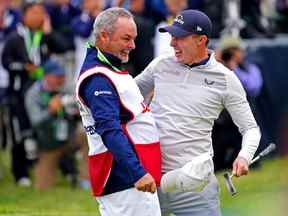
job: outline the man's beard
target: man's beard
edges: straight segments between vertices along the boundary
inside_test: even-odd
[[[127,63],[129,60],[129,56],[125,57],[123,57],[120,53],[117,57],[121,60],[121,63]]]
[[[123,63],[127,63],[129,61],[129,57],[125,58],[127,59],[121,59],[122,64]]]
[[[127,57],[125,54],[125,57],[121,55],[121,51],[119,54],[118,58],[120,58],[122,63],[127,63],[129,60],[129,56],[131,49],[126,49],[126,51],[128,51]]]

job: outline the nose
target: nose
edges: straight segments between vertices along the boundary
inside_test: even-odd
[[[170,46],[173,47],[175,47],[177,43],[176,37],[171,36]]]
[[[135,41],[133,40],[132,39],[129,43],[128,48],[131,49],[135,49],[136,45],[135,47]]]

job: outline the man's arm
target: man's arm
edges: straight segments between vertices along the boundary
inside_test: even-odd
[[[154,84],[153,71],[155,66],[154,61],[155,61],[154,59],[144,70],[144,71],[137,76],[136,75],[135,80],[139,88],[141,93],[145,99],[145,100],[150,96],[154,89]]]
[[[65,37],[53,30],[51,23],[50,16],[47,14],[46,14],[43,22],[42,29],[44,36],[43,38],[44,42],[45,43],[46,43],[50,52],[55,53],[63,53],[69,50],[70,46]]]
[[[111,153],[116,161],[126,167],[127,172],[132,182],[134,182],[137,189],[142,191],[155,192],[156,188],[155,182],[151,175],[146,172],[140,163],[127,137],[124,133],[120,124],[119,113],[120,115],[120,103],[118,95],[112,84],[106,77],[99,75],[95,75],[82,84],[80,91],[80,94],[84,101],[91,110],[95,123],[95,128],[102,139],[104,144]]]
[[[23,39],[15,33],[12,33],[7,39],[3,48],[2,58],[2,62],[3,66],[9,73],[16,74],[20,73],[24,70],[26,70],[26,64],[31,63],[26,53],[26,48],[25,48]]]
[[[224,105],[230,114],[234,122],[237,126],[243,138],[242,141],[242,147],[236,159],[233,164],[233,173],[237,176],[246,175],[248,172],[248,168],[251,161],[258,147],[261,136],[259,128],[252,113],[251,109],[247,100],[245,92],[240,82],[237,77],[232,73],[231,76],[227,76],[227,90],[226,95],[224,99]]]
[[[50,120],[50,116],[51,117],[48,111],[41,108],[41,105],[39,101],[40,97],[40,92],[39,88],[38,83],[33,84],[28,90],[25,95],[25,104],[30,121],[33,127],[36,127],[42,123],[48,120]]]
[[[82,38],[88,38],[91,34],[92,28],[93,30],[93,25],[94,19],[89,16],[88,14],[84,13],[81,14],[81,15],[73,19],[72,19],[71,23],[71,27],[74,34],[81,37]]]

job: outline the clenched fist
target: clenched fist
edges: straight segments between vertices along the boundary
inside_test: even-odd
[[[234,162],[233,165],[233,172],[232,170],[233,175],[239,177],[243,175],[247,175],[249,170],[249,166],[248,162],[245,158],[241,157],[237,157]]]
[[[145,175],[137,181],[134,185],[136,189],[144,192],[149,192],[154,193],[156,190],[156,184],[154,178],[148,173]]]

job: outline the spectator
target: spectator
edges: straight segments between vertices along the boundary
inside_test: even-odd
[[[122,7],[127,9],[130,2],[130,0],[106,0],[108,7]]]
[[[242,38],[251,38],[262,37],[260,38],[267,37],[273,37],[274,35],[270,28],[270,26],[264,26],[262,21],[263,19],[261,9],[261,1],[259,0],[241,0],[240,3],[240,11],[241,17],[246,23],[245,28],[241,30],[240,34]]]
[[[155,32],[155,26],[153,20],[144,16],[145,6],[145,0],[130,0],[129,11],[134,15],[134,19],[137,26],[137,30],[138,34],[135,43],[136,48],[131,52],[130,57],[131,68],[129,68],[129,72],[133,77],[139,74],[149,63],[153,58],[154,54],[153,49],[154,49],[153,44],[153,40]]]
[[[81,134],[76,134],[75,132],[77,120],[79,115],[77,106],[73,97],[60,91],[63,85],[65,72],[58,62],[54,60],[48,60],[43,66],[45,73],[44,79],[33,84],[33,85],[27,92],[25,99],[26,105],[33,130],[36,134],[39,152],[39,159],[36,164],[35,175],[35,185],[37,189],[46,189],[54,184],[56,175],[56,169],[58,165],[63,174],[72,184],[72,186],[76,186],[78,180],[77,175],[77,171],[75,157],[75,150],[80,148],[82,158],[80,161],[80,178],[79,185],[85,189],[89,189],[90,184],[88,180],[87,169],[85,162],[87,163],[87,159],[85,153],[87,154],[86,142],[81,138]]]
[[[75,43],[76,47],[75,58],[76,62],[75,64],[76,72],[76,76],[78,72],[79,72],[83,62],[85,56],[86,50],[85,43],[88,41],[91,34],[93,28],[93,24],[96,17],[104,8],[105,6],[105,0],[83,0],[82,7],[82,14],[72,19],[71,26],[72,30],[75,35]]]
[[[23,5],[23,17],[22,24],[17,25],[17,30],[8,36],[3,49],[2,62],[4,67],[9,73],[9,81],[7,91],[7,96],[9,105],[11,129],[12,151],[12,170],[15,180],[21,185],[31,185],[28,173],[29,161],[27,161],[24,145],[32,142],[26,142],[32,136],[30,124],[24,104],[24,97],[26,90],[30,87],[34,80],[42,77],[43,71],[39,65],[48,58],[52,52],[64,52],[67,48],[67,46],[64,39],[52,30],[49,17],[46,12],[42,4],[33,2],[34,3],[27,3]]]
[[[104,8],[105,4],[105,0],[100,0],[96,1],[92,0],[83,0],[82,7],[82,13],[78,16],[72,19],[72,29],[75,35],[77,35],[83,38],[88,38],[91,34],[93,27],[93,23],[96,17]]]
[[[52,0],[45,4],[45,5],[49,15],[50,15],[51,19],[51,24],[54,30],[56,31],[64,37],[66,41],[69,45],[69,50],[75,50],[74,37],[73,30],[72,32],[71,26],[71,22],[73,18],[81,14],[81,10],[73,5],[71,4],[70,0]]]
[[[258,66],[252,63],[245,60],[245,49],[241,46],[241,42],[240,38],[233,37],[229,36],[223,36],[222,40],[220,41],[221,57],[223,64],[227,67],[234,72],[239,79],[243,86],[248,96],[252,98],[258,96],[261,90],[263,84],[263,80],[261,72]]]
[[[54,184],[55,180],[57,166],[61,156],[63,155],[69,136],[69,123],[65,116],[65,112],[61,100],[60,91],[65,79],[65,75],[64,68],[62,67],[56,62],[52,60],[48,60],[43,66],[45,73],[43,80],[36,81],[27,92],[25,99],[25,104],[32,127],[36,134],[38,143],[39,153],[39,158],[36,164],[35,171],[35,187],[42,190],[47,188]]]
[[[223,21],[225,20],[225,3],[227,6],[227,1],[225,0],[198,0],[198,5],[194,4],[200,8],[196,8],[201,11],[202,11],[210,17],[213,22],[213,28],[211,34],[211,38],[219,38],[220,34],[223,29],[224,25]],[[230,0],[233,1],[235,0]]]
[[[279,12],[279,17],[276,21],[277,25],[277,31],[283,33],[288,33],[288,27],[287,29],[288,21],[288,1],[286,0],[276,0],[276,7],[278,14]]]
[[[10,7],[10,0],[0,0],[0,56],[2,55],[2,52],[4,44],[5,39],[11,32],[16,30],[17,23],[20,21],[20,12]],[[3,68],[2,63],[0,58],[0,102],[5,93],[5,91],[7,87],[8,83],[8,76],[7,71]]]
[[[154,21],[158,24],[166,19],[167,15],[167,10],[166,6],[164,2],[164,0],[147,0],[145,1],[145,5],[147,9],[146,11],[145,9],[145,16],[148,17],[152,17]]]
[[[17,23],[20,21],[20,13],[16,10],[12,9],[10,5],[10,0],[0,0],[0,57],[2,54],[3,48],[5,40],[9,34],[13,31],[15,31]],[[9,81],[8,72],[3,68],[1,58],[0,59],[0,137],[1,135],[0,143],[1,141],[0,146],[5,146],[7,142],[7,122],[5,122],[4,117],[6,114],[5,110],[7,110],[4,105],[5,103],[4,99],[5,97],[8,84]]]

